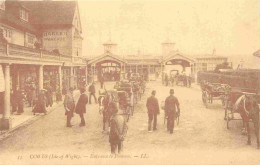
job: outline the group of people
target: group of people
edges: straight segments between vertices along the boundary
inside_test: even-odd
[[[24,112],[24,108],[25,100],[27,100],[29,108],[30,107],[32,107],[32,111],[34,114],[38,113],[42,113],[46,114],[46,107],[52,107],[53,103],[53,92],[51,87],[49,86],[44,89],[40,90],[37,94],[36,87],[33,85],[29,86],[28,85],[25,92],[24,92],[19,88],[18,87],[11,92],[11,100],[10,98],[12,109],[12,113],[16,113],[18,115],[22,114]]]
[[[106,120],[108,121],[109,125],[109,141],[111,148],[111,153],[115,153],[117,149],[118,153],[120,153],[122,149],[122,144],[127,130],[127,126],[123,116],[118,113],[119,110],[117,104],[113,99],[111,96],[110,98],[106,98],[106,103],[105,110],[102,112],[109,112],[109,115],[106,115]],[[91,98],[93,95],[97,104],[97,102],[95,94],[96,91],[94,82],[88,87],[89,93],[89,98],[88,100],[88,95],[86,94],[86,90],[84,87],[80,89],[80,96],[76,104],[73,93],[74,88],[70,88],[67,92],[65,96],[64,103],[65,114],[67,117],[67,121],[66,126],[68,127],[72,127],[71,120],[74,115],[74,113],[78,114],[81,120],[80,124],[78,125],[81,127],[86,125],[84,115],[86,112],[86,106],[88,103],[91,104]]]
[[[184,85],[182,86],[190,87],[191,85],[192,80],[191,76],[187,76],[185,72],[182,72],[180,75],[178,72],[174,75],[173,74],[167,75],[169,74],[165,73],[164,76],[162,76],[162,83],[166,86],[170,86],[168,85],[174,86],[174,84],[178,85],[180,82]]]
[[[180,105],[178,100],[177,97],[174,96],[174,89],[170,89],[170,96],[167,97],[165,101],[164,107],[165,113],[165,117],[167,120],[167,131],[171,132],[169,133],[171,134],[173,133],[174,127],[175,119],[180,116]],[[160,110],[158,100],[155,96],[157,91],[153,90],[150,97],[147,100],[146,104],[148,115],[148,131],[151,132],[152,132],[151,128],[153,124],[153,131],[156,131],[157,129],[157,115],[161,114],[160,113]]]

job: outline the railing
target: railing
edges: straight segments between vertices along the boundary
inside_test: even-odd
[[[24,58],[33,58],[41,60],[49,60],[65,62],[69,62],[81,64],[85,64],[85,60],[84,59],[80,57],[76,57],[59,54],[54,53],[46,50],[40,50],[32,48],[30,48],[18,45],[7,43],[5,43],[0,41],[0,56],[10,56],[10,57],[14,56],[18,57],[17,56]]]

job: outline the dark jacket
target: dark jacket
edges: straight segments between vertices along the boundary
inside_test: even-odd
[[[88,102],[88,96],[84,93],[82,94],[81,94],[76,106],[75,111],[78,115],[79,114],[86,113],[86,105]]]
[[[88,89],[90,93],[94,94],[95,92],[95,87],[92,83],[89,87],[89,89]]]
[[[153,96],[150,96],[147,100],[146,106],[148,110],[148,114],[159,114],[159,106],[157,98]]]
[[[165,101],[165,110],[169,113],[174,113],[175,115],[176,111],[176,106],[179,111],[179,102],[177,98],[175,96],[171,95],[172,96],[168,96]]]

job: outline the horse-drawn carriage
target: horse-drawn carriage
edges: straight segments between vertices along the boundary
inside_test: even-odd
[[[220,100],[222,101],[222,105],[224,105],[224,102],[227,91],[229,87],[228,85],[224,84],[214,83],[210,83],[205,81],[201,83],[202,96],[202,100],[206,108],[208,108],[208,104],[212,104],[213,102],[213,100]]]
[[[229,123],[233,120],[242,120],[244,128],[242,129],[247,131],[248,139],[248,144],[251,144],[251,140],[249,122],[253,122],[254,124],[258,149],[259,147],[259,120],[260,86],[259,82],[260,78],[260,70],[230,70],[222,72],[221,71],[215,72],[211,71],[205,72],[199,72],[197,77],[202,89],[202,98],[203,102],[206,106],[210,102],[211,104],[214,97],[218,97],[222,100],[222,104],[225,111],[225,115],[224,119],[226,120],[228,130],[230,128]],[[236,114],[240,114],[240,117],[234,115]]]

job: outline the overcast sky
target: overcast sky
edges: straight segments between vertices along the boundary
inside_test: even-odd
[[[109,40],[109,36],[111,36],[112,41],[118,44],[117,49],[117,54],[135,54],[139,49],[146,54],[161,54],[161,43],[168,39],[176,43],[175,47],[181,52],[188,54],[202,54],[211,53],[214,47],[217,54],[251,54],[260,48],[260,0],[183,0],[161,1],[132,1],[128,0],[114,1],[87,1],[79,0],[79,4],[84,38],[83,45],[83,54],[89,56],[96,56],[103,53],[103,43]]]

